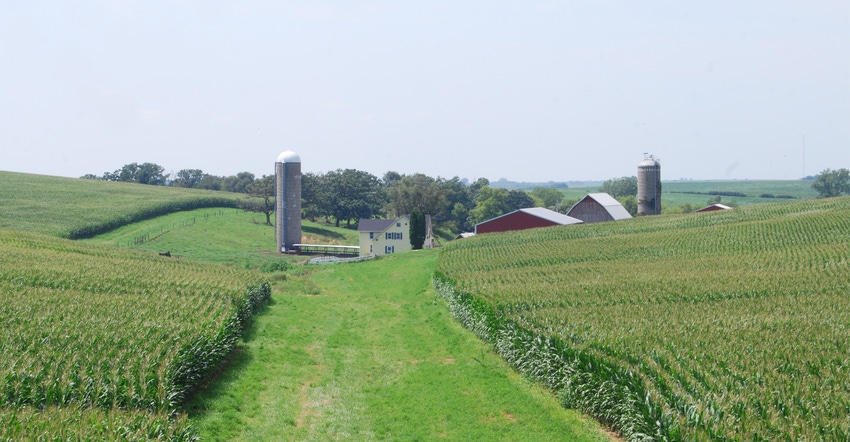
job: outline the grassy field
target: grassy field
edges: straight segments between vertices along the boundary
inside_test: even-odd
[[[73,239],[89,237],[135,222],[178,211],[206,207],[236,207],[238,201],[247,196],[233,193],[134,184],[47,176],[0,171],[0,228],[38,232]]]
[[[274,251],[275,247],[274,228],[264,224],[264,215],[231,208],[213,208],[179,212],[127,225],[84,241],[89,243],[154,252],[168,252],[177,257],[249,268],[258,268],[263,265],[283,258],[297,262],[307,261],[307,257],[283,257]],[[357,231],[306,221],[302,221],[302,241],[306,243],[321,244],[358,245]]]
[[[125,225],[84,242],[58,238],[76,230],[125,222],[146,211],[146,200],[172,211],[173,189],[132,185],[113,187],[111,183],[3,173],[5,189],[31,188],[31,192],[15,191],[15,197],[5,194],[2,223],[18,230],[0,230],[0,317],[4,324],[0,369],[0,440],[194,440],[199,431],[206,439],[295,440],[466,440],[480,438],[499,440],[604,440],[608,437],[593,420],[560,407],[550,394],[515,373],[487,347],[452,321],[430,283],[436,252],[411,253],[365,263],[336,266],[293,266],[288,271],[260,272],[252,269],[286,258],[270,253],[274,236],[256,215],[222,207],[174,213]],[[261,302],[244,286],[264,278],[276,285],[269,308],[254,320],[243,341],[231,333],[247,323],[247,308],[255,309]],[[304,235],[307,242],[353,244],[357,239],[354,231],[305,222]],[[53,213],[38,215],[49,208],[60,208],[70,220]],[[203,385],[188,406],[183,399]],[[124,198],[134,192],[147,193],[143,199]],[[173,251],[171,259],[153,252]],[[220,368],[214,382],[208,375]]]
[[[189,417],[207,440],[606,440],[597,424],[561,406],[552,396],[515,373],[483,343],[460,327],[448,314],[443,300],[435,296],[430,278],[437,256],[435,250],[401,254],[361,263],[311,267],[279,284],[269,310],[258,318],[250,336],[230,369],[190,404]]]
[[[676,440],[848,440],[850,427],[850,297],[850,197],[756,205],[716,213],[646,217],[613,223],[549,228],[479,236],[446,246],[437,265],[440,292],[449,300],[456,317],[496,347],[514,365],[555,389],[564,403],[588,411],[636,441],[648,437]]]

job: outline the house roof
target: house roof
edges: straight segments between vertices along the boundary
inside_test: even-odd
[[[382,232],[397,222],[401,219],[409,219],[407,215],[404,215],[400,217],[391,219],[360,219],[358,223],[358,232]],[[426,218],[426,225],[430,218],[429,214]]]
[[[591,198],[604,207],[607,212],[611,215],[614,220],[628,219],[632,217],[627,210],[623,207],[621,203],[607,193],[590,193],[584,198]]]

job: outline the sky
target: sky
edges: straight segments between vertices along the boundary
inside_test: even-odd
[[[847,0],[583,1],[271,1],[159,0],[0,1],[0,170],[72,177],[110,172],[132,162],[160,164],[168,173],[190,168],[225,177],[245,170],[259,176],[272,174],[278,153],[291,149],[301,156],[303,173],[355,168],[381,177],[388,171],[437,177],[537,182],[598,180],[635,175],[645,152],[660,158],[663,179],[797,179],[830,168],[850,168],[850,4]]]

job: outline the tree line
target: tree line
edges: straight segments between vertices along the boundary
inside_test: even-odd
[[[302,173],[302,216],[313,221],[320,220],[340,226],[343,222],[348,227],[362,218],[389,218],[416,212],[430,215],[435,225],[452,232],[472,231],[477,223],[523,208],[544,207],[563,213],[567,212],[575,201],[564,201],[564,195],[558,188],[538,187],[528,191],[490,187],[487,178],[480,178],[473,182],[457,177],[449,178],[433,177],[420,173],[406,174],[390,171],[380,178],[368,172],[352,169],[338,169],[322,173]],[[257,178],[251,172],[242,172],[229,176],[217,176],[205,173],[199,169],[184,169],[172,174],[165,174],[164,167],[153,163],[130,163],[112,172],[106,172],[100,176],[89,174],[81,178],[244,193],[253,197],[243,203],[243,209],[265,214],[267,224],[271,226],[271,215],[274,210],[274,175],[267,175]],[[850,171],[843,169],[834,170],[826,169],[815,177],[812,187],[823,197],[850,194]],[[598,189],[613,196],[634,216],[637,212],[637,177],[632,176],[609,179]]]
[[[557,188],[539,187],[529,192],[490,187],[487,178],[481,178],[470,183],[467,179],[432,177],[421,173],[407,174],[390,171],[380,178],[368,172],[352,169],[338,169],[333,171],[318,173],[308,172],[302,174],[302,216],[313,221],[320,220],[340,226],[343,222],[348,228],[362,218],[388,218],[417,212],[430,215],[433,222],[443,229],[455,232],[472,231],[476,223],[522,208],[543,206],[563,212],[570,207],[561,208],[563,195]],[[105,172],[101,175],[88,174],[81,178],[155,185],[226,191],[246,194],[255,197],[245,201],[243,209],[266,214],[266,224],[271,225],[271,215],[274,210],[274,174],[257,178],[249,171],[230,176],[217,176],[205,173],[199,169],[184,169],[172,174],[165,174],[165,168],[154,163],[130,163],[112,172]]]

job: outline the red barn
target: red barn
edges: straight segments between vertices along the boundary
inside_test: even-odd
[[[581,220],[547,209],[546,208],[527,208],[518,210],[480,223],[475,226],[475,234],[501,232],[559,225],[566,225],[582,223]]]

